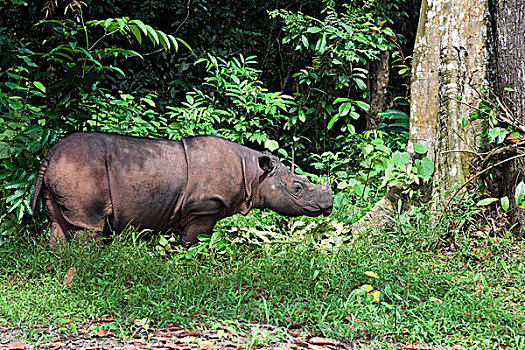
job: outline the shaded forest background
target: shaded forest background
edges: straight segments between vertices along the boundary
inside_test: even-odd
[[[314,181],[327,176],[341,194],[337,199],[339,204],[358,199],[370,206],[381,197],[387,185],[403,180],[401,173],[406,154],[398,155],[405,147],[408,134],[408,92],[410,61],[419,9],[419,1],[355,1],[345,4],[333,1],[171,1],[126,2],[96,1],[26,1],[12,0],[1,5],[0,34],[0,107],[2,111],[0,130],[0,146],[2,193],[2,224],[11,227],[29,212],[28,201],[38,165],[45,152],[58,140],[73,132],[99,130],[151,137],[177,138],[197,134],[216,134],[261,150],[271,150],[298,172],[307,172]],[[417,172],[404,176],[429,177],[429,170],[421,166]],[[386,169],[397,175],[384,178]]]

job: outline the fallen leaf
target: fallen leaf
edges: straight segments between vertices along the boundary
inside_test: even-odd
[[[432,301],[436,302],[440,304],[442,303],[442,300],[439,299],[434,297],[429,297],[429,301]]]
[[[63,285],[66,286],[72,283],[74,278],[75,278],[77,272],[75,267],[71,267],[67,272],[64,278]]]
[[[151,321],[147,318],[143,318],[141,319],[136,319],[134,320],[134,324],[140,327],[142,327],[147,330],[149,329],[149,325]]]
[[[181,347],[181,346],[175,343],[165,343],[164,346],[171,349],[177,349]]]
[[[379,303],[380,299],[380,296],[381,292],[379,291],[375,291],[371,293],[373,296],[375,302]]]
[[[195,331],[191,331],[187,332],[184,336],[186,337],[191,336],[198,336],[200,333],[200,331],[194,330]]]
[[[299,340],[294,341],[294,343],[292,344],[294,344],[301,347],[307,347],[310,345],[304,341],[297,339]]]
[[[339,344],[339,341],[334,339],[329,338],[317,337],[313,337],[309,339],[309,342],[313,344],[326,345],[335,345]]]
[[[178,340],[184,343],[193,343],[196,339],[197,338],[190,336],[185,337],[181,338]]]
[[[378,279],[379,278],[377,274],[375,272],[371,271],[365,271],[364,274],[371,277]]]
[[[96,335],[100,337],[104,337],[107,336],[108,332],[108,330],[104,329],[99,329],[96,333]]]
[[[198,342],[199,348],[200,349],[204,350],[205,349],[212,349],[214,343],[207,341],[200,341],[202,342]]]
[[[430,347],[426,345],[423,345],[419,343],[415,343],[413,344],[408,344],[401,347],[403,349],[421,350],[426,350],[430,349]]]
[[[28,344],[21,342],[12,342],[14,343],[10,343],[8,346],[9,349],[29,349],[31,346]]]

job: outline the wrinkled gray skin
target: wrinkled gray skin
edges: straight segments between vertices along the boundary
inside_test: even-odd
[[[210,234],[218,220],[239,213],[245,215],[253,208],[268,208],[282,215],[289,216],[331,214],[333,200],[328,185],[317,185],[310,182],[306,177],[294,174],[273,155],[262,153],[223,139],[211,136],[196,136],[177,141],[150,139],[103,133],[77,133],[69,136],[55,145],[46,156],[39,171],[31,203],[33,213],[39,193],[43,192],[46,210],[51,220],[51,243],[65,241],[69,230],[83,231],[88,229],[94,235],[102,231],[107,223],[117,232],[122,231],[128,224],[157,231],[165,231],[175,228],[182,228],[182,243],[187,244],[195,243],[199,234]]]

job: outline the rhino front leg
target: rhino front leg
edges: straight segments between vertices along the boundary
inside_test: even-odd
[[[82,229],[77,229],[74,236],[75,240],[82,243],[93,243],[96,245],[102,245],[102,239],[101,232],[96,230]]]
[[[216,215],[201,215],[195,217],[188,222],[183,226],[181,241],[182,245],[186,247],[198,242],[198,235],[203,234],[211,234],[215,225],[218,220]]]

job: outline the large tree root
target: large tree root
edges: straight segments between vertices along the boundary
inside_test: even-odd
[[[391,187],[380,201],[376,203],[374,207],[363,217],[352,225],[352,232],[355,238],[356,237],[369,230],[374,229],[380,229],[384,227],[389,223],[391,223],[393,219],[396,215],[398,210],[398,205],[399,199],[404,200],[404,196],[400,187]]]

